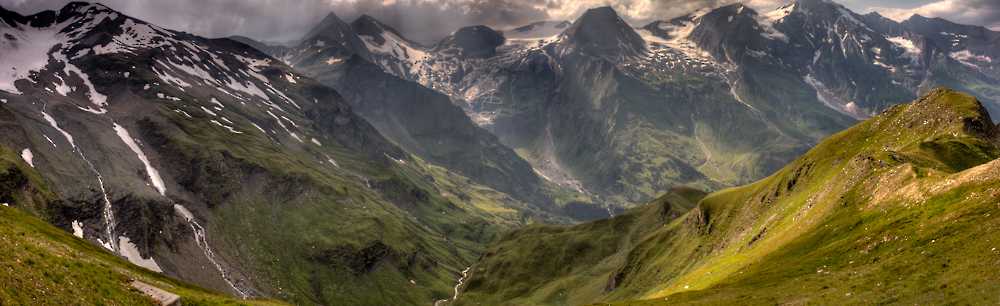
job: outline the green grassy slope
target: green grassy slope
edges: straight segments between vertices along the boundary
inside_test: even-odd
[[[11,151],[0,146],[0,202],[7,205],[0,205],[0,248],[3,252],[0,263],[0,305],[98,305],[154,305],[153,301],[128,285],[131,281],[138,280],[179,295],[184,305],[285,305],[281,302],[260,300],[238,300],[221,293],[213,292],[180,282],[131,264],[124,260],[87,241],[80,239],[33,216],[29,211],[45,211],[47,202],[54,199],[41,177]]]
[[[692,208],[706,194],[697,190],[685,188],[677,188],[646,205],[634,208],[615,218],[593,222],[571,227],[547,225],[534,225],[505,234],[496,245],[486,251],[480,263],[475,266],[459,304],[490,305],[509,303],[515,305],[548,304],[579,304],[590,300],[607,288],[615,286],[605,277],[594,277],[612,273],[623,263],[629,249],[652,231],[669,223]],[[566,295],[567,291],[582,288],[586,291],[574,291],[582,294]]]
[[[217,292],[213,292],[177,281],[134,265],[84,240],[74,237],[68,233],[15,208],[9,207],[0,207],[0,249],[4,249],[4,256],[0,257],[0,281],[4,284],[0,290],[0,303],[15,305],[45,304],[50,305],[85,305],[89,304],[124,305],[155,305],[153,301],[130,286],[131,280],[138,280],[179,295],[184,305],[286,305],[276,301],[254,300],[240,300]]]
[[[694,303],[716,304],[833,303],[936,303],[947,302],[996,303],[998,253],[992,244],[1000,239],[994,230],[1000,208],[1000,164],[996,130],[982,106],[971,96],[940,88],[915,102],[893,107],[884,113],[831,137],[771,176],[750,185],[723,190],[707,196],[691,211],[666,225],[654,229],[623,251],[628,255],[613,269],[566,260],[552,265],[576,267],[588,282],[605,282],[606,286],[581,286],[582,281],[563,285],[561,294],[572,298],[564,300],[546,299],[544,289],[562,280],[542,274],[523,295],[540,304],[572,304],[635,300],[622,305]],[[478,275],[489,275],[479,281],[486,284],[518,281],[495,273],[488,270],[499,265],[508,270],[532,271],[522,260],[498,261],[495,255],[478,264],[468,288],[466,303],[503,296],[489,285],[472,286]],[[517,248],[506,242],[492,248],[503,254]],[[599,235],[589,230],[585,235]]]
[[[510,209],[508,214],[487,212],[477,200],[491,196],[487,188],[466,189],[467,200],[454,201],[457,196],[449,196],[428,180],[446,181],[443,173],[434,173],[421,160],[377,163],[335,145],[299,150],[289,150],[273,144],[262,134],[253,132],[235,136],[204,127],[206,123],[177,120],[179,129],[152,122],[145,123],[148,138],[162,140],[151,143],[171,158],[169,164],[178,165],[175,175],[184,178],[181,183],[201,198],[209,199],[213,214],[208,231],[215,237],[224,237],[219,253],[238,264],[240,272],[254,276],[251,281],[267,295],[300,304],[400,305],[429,303],[448,296],[459,272],[471,263],[485,245],[505,225],[519,223],[520,213],[502,205],[498,209]],[[331,157],[338,165],[322,164],[324,157]],[[455,182],[466,181],[456,176]]]

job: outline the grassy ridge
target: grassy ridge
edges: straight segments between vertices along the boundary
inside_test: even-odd
[[[568,305],[604,301],[644,300],[622,305],[691,303],[728,304],[801,303],[988,302],[994,287],[1000,272],[984,268],[997,263],[990,244],[1000,238],[993,230],[1000,200],[1000,162],[994,161],[1000,155],[995,128],[981,105],[973,97],[941,88],[910,104],[901,105],[833,136],[768,178],[742,187],[728,189],[708,195],[692,210],[667,224],[647,231],[638,241],[600,260],[601,265],[578,264],[570,259],[552,265],[576,267],[582,280],[560,286],[565,299],[550,299],[544,289],[565,281],[560,275],[542,274],[519,285],[529,287],[522,298],[539,304]],[[520,250],[515,244],[504,242],[494,248],[499,254],[484,259],[469,285],[466,302],[489,300],[504,293],[490,286],[472,286],[479,273],[488,285],[521,282],[494,272],[495,267],[531,274],[534,265],[506,256]],[[583,225],[563,230],[581,237],[597,237],[603,234]],[[613,222],[637,223],[624,216]],[[606,286],[580,286],[586,282],[602,283]],[[547,258],[554,254],[535,254]],[[527,235],[518,239],[536,239]]]
[[[162,275],[136,266],[84,240],[79,239],[28,214],[11,207],[0,207],[0,246],[4,251],[4,256],[0,257],[0,281],[4,284],[0,290],[0,304],[27,305],[42,303],[50,305],[78,305],[95,304],[118,305],[154,305],[153,301],[130,286],[131,280],[139,280],[181,296],[184,305],[286,305],[277,301],[254,300],[238,300],[220,293],[209,291],[176,281]]]
[[[635,208],[618,217],[570,227],[547,225],[534,225],[505,234],[496,245],[486,251],[480,263],[476,265],[458,304],[463,305],[488,305],[505,304],[519,305],[542,304],[579,304],[594,298],[594,294],[614,286],[605,278],[596,276],[614,273],[627,256],[626,251],[650,232],[671,222],[692,208],[705,194],[698,190],[681,188],[672,191],[647,205]],[[567,294],[570,289],[587,288],[583,295]]]

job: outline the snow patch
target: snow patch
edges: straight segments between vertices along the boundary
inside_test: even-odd
[[[57,75],[54,76],[59,79],[60,83],[55,85],[55,88],[56,92],[63,96],[66,96],[75,89],[67,85],[61,76]]]
[[[776,22],[782,20],[793,12],[797,3],[792,3],[787,5],[786,5],[764,14],[763,16],[772,22]]]
[[[836,102],[836,100],[839,100],[833,92],[828,89],[825,85],[810,74],[808,74],[802,79],[816,91],[818,100],[826,106],[841,113],[857,119],[863,119],[866,117],[854,101],[848,103]]]
[[[118,241],[119,248],[121,255],[134,264],[148,269],[153,271],[162,273],[162,269],[158,265],[152,257],[143,259],[136,245],[130,241],[129,237],[119,236]]]
[[[252,127],[253,126],[264,134],[266,135],[268,134],[265,130],[255,123],[251,122]]]
[[[81,80],[88,90],[87,94],[90,100],[97,108],[95,111],[100,114],[107,113],[104,109],[107,104],[108,97],[98,92],[90,80],[88,75],[76,66],[69,62],[64,55],[58,52],[54,52],[52,55],[54,59],[58,60],[64,63],[63,73],[69,77],[72,73],[77,75]]]
[[[203,106],[200,106],[201,109],[208,114],[214,117],[215,116],[217,116],[217,114],[209,109]]]
[[[175,97],[166,95],[162,93],[157,93],[156,96],[160,99],[175,101],[181,101],[182,99]]]
[[[152,165],[135,140],[130,135],[126,129],[116,123],[113,123],[113,127],[116,133],[123,142],[136,154],[138,159],[144,164],[147,173],[151,182],[161,195],[165,195],[166,188],[164,183],[157,170]]]
[[[338,163],[331,157],[327,155],[327,161],[334,166],[338,168],[340,167]]]
[[[70,134],[61,128],[60,127],[54,118],[47,113],[43,111],[41,112],[43,119],[47,121],[49,125],[61,133],[71,146],[74,150],[76,147],[74,140],[71,134]]]
[[[667,32],[667,38],[660,38],[654,39],[651,41],[663,44],[671,48],[679,51],[688,57],[694,59],[703,60],[709,62],[714,62],[714,58],[707,52],[701,49],[693,42],[688,38],[700,21],[701,17],[710,11],[706,8],[689,15],[691,21],[685,21],[679,25],[670,24],[665,22],[660,22],[659,28]],[[642,35],[646,38],[656,37],[654,35]],[[641,33],[650,31],[639,31]]]
[[[191,84],[175,76],[168,74],[153,66],[152,69],[157,75],[160,79],[169,84],[174,84],[178,86],[182,89],[192,87]]]
[[[55,149],[57,146],[53,140],[48,136],[44,134],[43,135],[43,136]]]
[[[289,132],[290,136],[296,140],[301,143],[302,143],[306,142],[295,133],[293,132]]]
[[[977,67],[976,62],[983,63],[992,63],[992,59],[988,56],[975,54],[968,50],[960,50],[962,51],[952,52],[949,55],[951,58],[956,60],[963,64],[968,66]]]
[[[66,38],[59,33],[60,26],[54,26],[42,29],[30,27],[21,28],[17,27],[8,27],[5,23],[0,31],[0,55],[0,90],[16,94],[22,94],[14,85],[15,81],[28,78],[32,72],[42,70],[49,63],[49,52],[58,44],[62,43]],[[15,38],[10,41],[6,36]]]
[[[386,153],[384,153],[385,156],[398,164],[406,164],[406,161],[402,159],[398,159]]]
[[[755,20],[760,27],[762,31],[760,35],[765,38],[772,40],[778,40],[787,43],[789,42],[789,38],[782,32],[778,30],[774,27],[774,23],[776,20],[771,19],[766,16],[759,15],[755,15]]]
[[[169,33],[157,29],[146,24],[139,24],[130,19],[126,19],[121,28],[123,29],[122,33],[112,38],[112,41],[104,45],[94,47],[93,50],[97,55],[119,53],[127,53],[134,54],[136,50],[152,48],[164,46],[169,42],[174,40],[169,37]]]
[[[174,109],[174,112],[181,114],[188,118],[193,118],[190,114],[183,110],[179,109]]]
[[[326,64],[331,65],[336,65],[340,63],[345,61],[345,59],[341,58],[329,57],[325,62]]]
[[[84,234],[82,224],[79,220],[73,220],[71,224],[73,231],[73,235],[79,238],[84,238]]]
[[[226,129],[230,132],[236,134],[243,134],[243,132],[239,131],[228,125],[222,123],[216,120],[210,120],[210,122]]]
[[[225,106],[214,97],[213,96],[210,100],[210,102],[219,106],[219,107],[223,107]]]
[[[384,42],[380,45],[376,42],[374,37],[363,35],[360,37],[370,51],[376,53],[391,56],[409,64],[412,67],[428,58],[427,52],[412,46],[409,42],[389,31],[383,31],[382,36]]]
[[[899,48],[903,50],[903,56],[911,59],[915,64],[918,60],[922,52],[920,48],[916,46],[913,41],[904,37],[898,36],[896,37],[887,37],[886,39],[893,44]]]
[[[30,166],[34,168],[33,159],[33,155],[32,151],[28,148],[26,148],[22,150],[21,155],[22,159]]]

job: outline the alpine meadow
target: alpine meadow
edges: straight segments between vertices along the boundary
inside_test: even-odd
[[[844,0],[460,0],[130,1],[0,0],[0,305],[484,305],[488,306],[705,305],[1000,305],[1000,13],[1000,3],[978,0]]]

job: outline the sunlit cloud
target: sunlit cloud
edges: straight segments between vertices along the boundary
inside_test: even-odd
[[[124,13],[167,27],[210,37],[241,35],[268,41],[290,41],[296,39],[330,12],[334,12],[348,23],[362,14],[368,14],[394,27],[412,39],[427,43],[432,43],[462,26],[483,24],[500,29],[506,29],[541,20],[574,20],[587,9],[602,6],[612,6],[628,22],[638,26],[656,20],[673,18],[704,8],[717,7],[734,3],[743,3],[759,11],[769,11],[789,2],[789,0],[294,0],[97,0]],[[1000,29],[1000,0],[941,0],[915,8],[901,7],[899,0],[844,0],[848,7],[860,12],[877,11],[891,18],[904,19],[915,13],[933,17],[941,17],[961,23],[984,25]],[[0,5],[24,13],[30,13],[45,9],[57,9],[69,0],[0,0]]]

